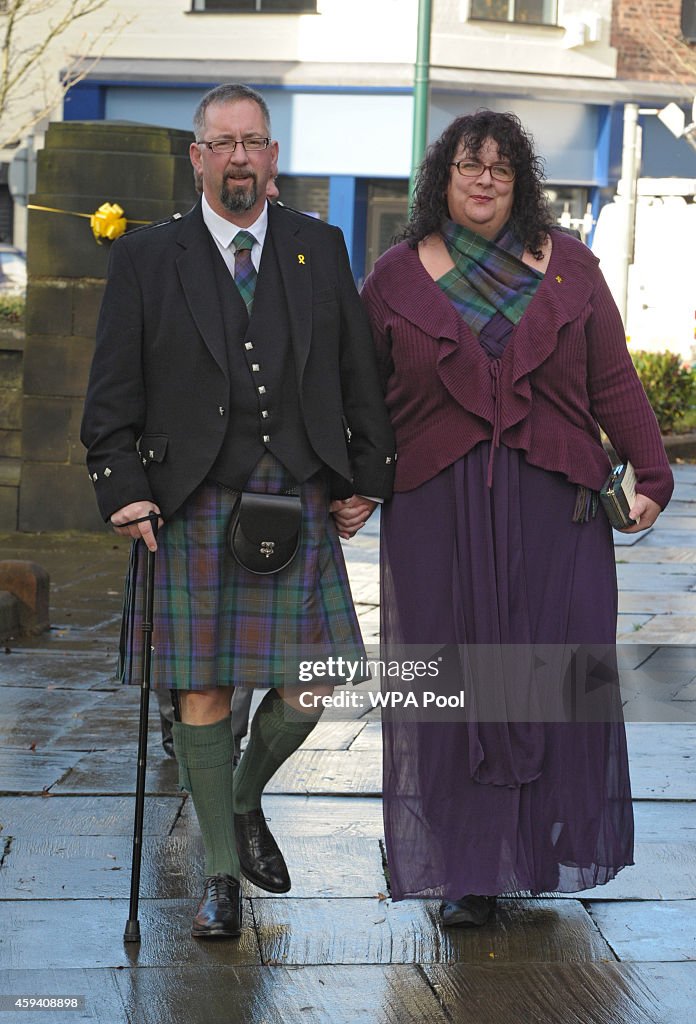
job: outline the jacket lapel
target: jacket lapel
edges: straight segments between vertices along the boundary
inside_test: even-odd
[[[287,303],[291,336],[297,371],[298,381],[301,380],[310,347],[312,328],[312,254],[310,246],[302,240],[300,227],[280,210],[269,205],[269,230],[276,255]]]
[[[224,323],[215,281],[215,275],[211,249],[211,239],[203,221],[200,201],[182,222],[178,243],[182,251],[175,261],[185,297],[196,326],[216,361],[227,376],[228,370]]]

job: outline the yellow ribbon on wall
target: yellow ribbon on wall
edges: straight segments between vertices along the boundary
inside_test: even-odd
[[[152,222],[145,220],[132,220],[125,217],[123,209],[116,203],[104,202],[94,213],[90,214],[32,204],[28,204],[27,209],[32,210],[66,215],[89,219],[91,228],[95,239],[98,244],[102,244],[103,240],[113,241],[125,233],[128,224],[147,224]]]
[[[121,236],[126,230],[127,220],[124,216],[124,211],[118,204],[105,202],[90,216],[90,224],[96,241],[101,244],[101,240],[105,238],[112,241]]]

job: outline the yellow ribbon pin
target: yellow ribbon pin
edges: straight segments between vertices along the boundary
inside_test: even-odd
[[[302,265],[305,265],[305,256],[302,254],[298,254],[298,263]]]

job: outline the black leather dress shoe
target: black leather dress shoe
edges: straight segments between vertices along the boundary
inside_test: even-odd
[[[241,886],[238,880],[227,874],[218,874],[205,878],[204,892],[193,920],[191,932],[192,936],[199,938],[216,938],[235,937],[240,935],[242,914]]]
[[[446,926],[479,927],[486,923],[492,915],[496,906],[496,897],[470,895],[456,901],[443,901],[440,907],[440,914],[442,922]]]
[[[267,825],[261,808],[247,812],[234,814],[235,839],[240,860],[241,870],[245,877],[261,888],[272,893],[285,893],[291,888],[289,873],[282,854],[274,838]]]

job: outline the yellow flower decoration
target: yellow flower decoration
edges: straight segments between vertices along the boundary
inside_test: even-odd
[[[104,238],[112,241],[121,236],[126,230],[127,220],[124,216],[124,211],[118,204],[105,202],[90,217],[90,225],[96,240],[100,245]]]

